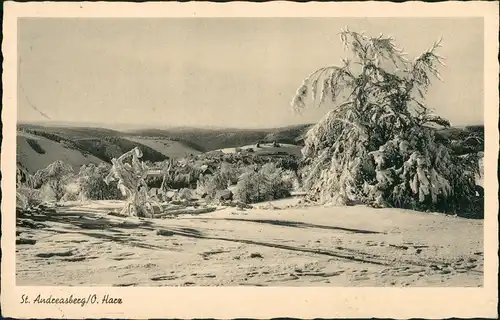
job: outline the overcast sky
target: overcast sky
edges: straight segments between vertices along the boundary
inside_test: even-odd
[[[329,110],[322,108],[310,108],[300,116],[291,112],[290,101],[304,78],[317,68],[338,63],[341,57],[346,56],[337,33],[347,25],[353,30],[376,36],[382,33],[394,36],[411,58],[429,48],[436,39],[443,35],[443,46],[439,53],[446,57],[447,68],[442,70],[443,83],[436,81],[429,91],[426,102],[455,125],[483,123],[483,19],[408,19],[380,18],[376,19],[302,18],[229,18],[221,19],[193,18],[170,18],[162,19],[24,19],[19,22],[19,96],[18,120],[31,122],[47,120],[33,109],[31,104],[49,116],[52,121],[99,123],[110,126],[129,124],[152,127],[175,126],[269,127],[316,122]]]

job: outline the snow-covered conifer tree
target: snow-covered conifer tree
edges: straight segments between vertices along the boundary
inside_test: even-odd
[[[424,96],[431,83],[431,77],[441,79],[438,68],[444,65],[444,60],[437,52],[442,41],[437,42],[413,61],[407,60],[402,50],[397,46],[392,37],[379,36],[373,37],[345,29],[340,32],[341,41],[354,56],[350,59],[342,59],[338,66],[326,66],[315,71],[304,80],[292,102],[292,106],[298,111],[310,104],[318,106],[330,104],[331,110],[307,133],[303,150],[305,187],[309,191],[308,199],[316,202],[341,204],[360,202],[382,207],[398,207],[422,210],[435,210],[449,212],[470,211],[471,197],[475,196],[475,175],[479,168],[475,155],[459,157],[445,144],[439,143],[435,138],[436,126],[451,126],[448,121],[434,114],[425,103]]]

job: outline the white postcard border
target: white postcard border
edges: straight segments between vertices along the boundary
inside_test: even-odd
[[[498,119],[498,8],[498,2],[391,3],[383,2],[320,3],[311,2],[302,4],[286,2],[251,3],[235,2],[222,4],[203,2],[178,3],[170,2],[131,3],[105,2],[58,3],[52,2],[22,3],[5,2],[4,6],[3,75],[3,140],[1,157],[2,173],[2,266],[1,307],[4,315],[17,318],[187,318],[263,318],[280,317],[315,318],[388,317],[395,318],[496,317],[497,294],[498,246],[498,225],[497,220],[498,204],[497,157],[499,148]],[[230,287],[152,288],[82,287],[21,287],[15,285],[15,187],[16,146],[15,135],[17,119],[17,19],[21,17],[107,17],[300,17],[484,17],[485,69],[485,162],[485,255],[484,288],[368,288]],[[21,305],[21,294],[64,296],[108,295],[122,298],[123,305],[111,305]]]

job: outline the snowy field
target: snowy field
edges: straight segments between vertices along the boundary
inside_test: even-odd
[[[124,203],[119,201],[97,201],[85,205],[74,203],[17,217],[17,285],[49,286],[54,285],[87,286],[346,286],[470,286],[475,287],[483,285],[483,220],[470,220],[437,214],[393,209],[375,209],[362,206],[346,207],[295,207],[296,198],[261,204],[252,209],[220,208],[214,212],[195,215],[181,215],[167,219],[142,219],[118,217],[108,213],[119,211]]]

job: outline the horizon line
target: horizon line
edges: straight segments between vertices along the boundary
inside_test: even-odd
[[[45,121],[41,120],[39,121],[18,121],[16,125],[34,125],[51,126],[49,125],[58,126],[66,126],[76,128],[84,128],[88,127],[115,130],[156,130],[181,129],[185,128],[188,129],[205,129],[220,130],[224,129],[243,130],[266,130],[281,129],[302,126],[311,126],[316,123],[303,123],[284,125],[277,126],[255,127],[220,126],[212,125],[198,125],[200,126],[192,125],[145,125],[127,123],[123,123],[111,125],[103,123],[93,122],[56,121],[50,120]]]
[[[257,130],[264,130],[262,131],[281,129],[303,126],[312,126],[316,123],[303,123],[277,126],[273,127],[246,127],[224,126],[202,125],[198,126],[192,125],[140,125],[123,123],[110,126],[104,123],[90,122],[57,121],[49,120],[45,121],[42,120],[38,121],[18,121],[16,125],[28,125],[55,126],[79,128],[86,128],[105,129],[126,132],[126,131],[147,130],[191,129],[212,130],[238,130],[242,131]],[[484,126],[484,122],[482,123],[476,123],[451,125],[450,128],[462,128],[474,126]]]

